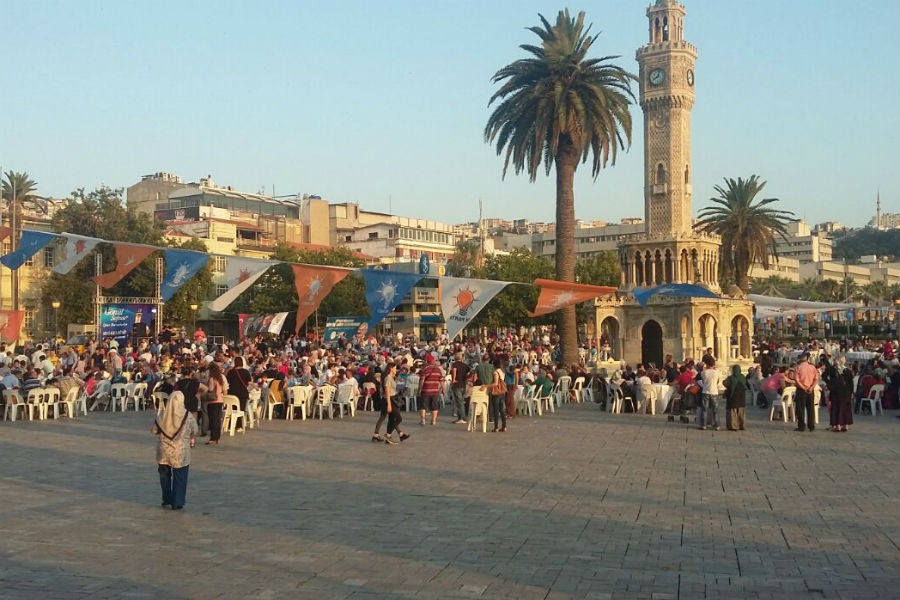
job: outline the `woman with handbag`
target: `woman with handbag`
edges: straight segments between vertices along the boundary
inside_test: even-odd
[[[209,377],[207,384],[208,391],[206,393],[206,409],[208,414],[209,420],[210,439],[206,445],[218,445],[221,434],[223,419],[223,410],[226,381],[218,364],[214,362],[211,362],[208,369]]]
[[[383,395],[384,410],[387,415],[388,421],[385,439],[386,444],[393,445],[397,443],[392,436],[392,432],[396,430],[399,435],[400,442],[407,440],[409,434],[402,432],[400,428],[400,423],[402,422],[396,378],[397,372],[397,364],[392,362],[388,364],[385,371],[382,397]]]
[[[505,381],[505,375],[501,367],[502,364],[500,358],[495,358],[492,363],[494,368],[493,377],[493,381],[488,390],[491,401],[491,411],[494,424],[492,432],[505,432],[507,429],[507,420],[505,403],[507,388]]]

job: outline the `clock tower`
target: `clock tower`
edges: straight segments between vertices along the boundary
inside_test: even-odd
[[[691,191],[690,117],[694,101],[694,67],[697,56],[696,48],[684,40],[684,27],[685,7],[676,0],[658,0],[646,10],[649,23],[649,43],[636,51],[636,58],[639,64],[639,98],[644,117],[644,187],[646,232],[650,235],[677,235],[691,232]]]
[[[697,292],[698,286],[721,295],[718,278],[721,242],[720,237],[692,230],[691,112],[694,104],[696,48],[684,40],[685,7],[677,0],[655,0],[646,10],[648,21],[648,43],[637,50],[636,59],[639,65],[639,99],[644,118],[644,161],[643,194],[645,214],[645,231],[620,242],[621,285],[616,296],[595,300],[596,347],[609,346],[610,368],[618,368],[619,362],[663,364],[664,354],[672,354],[678,361],[688,357],[699,358],[709,347],[723,365],[736,363],[746,365],[752,361],[752,302],[733,296],[705,297]],[[638,299],[649,287],[656,291],[641,303]]]

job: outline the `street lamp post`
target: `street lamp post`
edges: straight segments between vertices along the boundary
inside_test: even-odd
[[[54,311],[54,346],[59,337],[58,320],[58,310],[62,303],[58,300],[54,300],[50,303]]]
[[[199,307],[199,305],[195,303],[190,304],[190,306],[192,313],[192,335],[196,328],[196,321],[197,311]]]

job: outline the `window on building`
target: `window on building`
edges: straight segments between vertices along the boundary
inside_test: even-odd
[[[377,231],[375,232],[370,232],[368,235],[368,239],[377,239],[378,237],[378,233]]]
[[[348,235],[344,236],[344,241],[349,243],[350,242],[352,241],[352,237],[351,235]]]
[[[229,288],[227,284],[217,284],[216,287],[215,291],[216,293],[216,297],[220,296],[227,292]]]
[[[227,265],[227,258],[223,256],[215,256],[214,271],[219,272],[225,272]]]
[[[33,329],[35,321],[35,310],[32,308],[26,307],[24,313],[23,322],[23,326],[25,330],[29,335],[33,335]]]
[[[51,244],[43,249],[43,266],[47,268],[52,268],[54,265],[54,248]]]

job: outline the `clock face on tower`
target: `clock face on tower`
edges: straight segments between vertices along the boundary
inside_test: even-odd
[[[649,77],[649,81],[651,85],[660,85],[664,81],[665,77],[665,71],[661,68],[654,68],[650,73]]]
[[[689,86],[693,86],[694,84],[694,73],[692,69],[688,69],[687,74],[687,82]]]

